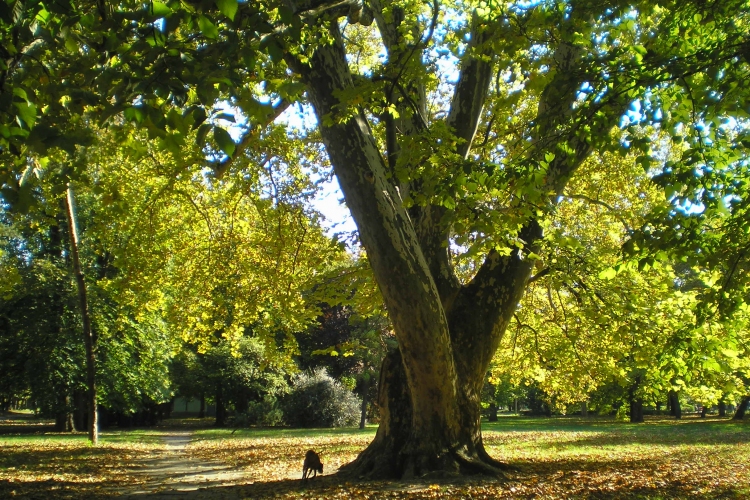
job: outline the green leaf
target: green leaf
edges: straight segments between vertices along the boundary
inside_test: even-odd
[[[721,371],[721,367],[717,361],[711,358],[709,358],[704,361],[703,365],[704,369],[708,370],[709,371],[717,371],[715,372]]]
[[[238,4],[237,0],[217,0],[216,2],[219,9],[223,14],[233,21],[235,17],[236,13],[238,9]]]
[[[167,17],[172,14],[172,10],[164,3],[157,1],[153,1],[151,4],[151,13],[155,16],[160,18],[163,17]]]
[[[267,49],[269,55],[274,63],[280,62],[283,58],[284,51],[281,45],[274,39],[268,44]]]
[[[610,280],[614,278],[617,274],[616,270],[615,269],[610,267],[603,270],[599,273],[599,279],[606,280]]]
[[[36,107],[33,103],[29,103],[13,102],[14,106],[19,110],[17,115],[29,129],[33,128],[36,121]]]
[[[208,133],[211,128],[211,124],[204,123],[198,127],[198,131],[196,135],[196,142],[200,147],[204,146]]]
[[[218,127],[214,127],[214,139],[221,150],[228,156],[232,156],[235,150],[236,145],[228,132],[222,128]]]
[[[201,31],[205,37],[212,39],[218,38],[219,34],[218,30],[214,24],[204,15],[200,15],[198,18],[198,24]]]
[[[22,99],[27,102],[29,101],[26,91],[22,88],[18,87],[14,87],[13,90],[13,95],[18,97]]]
[[[278,8],[279,16],[284,24],[291,25],[294,19],[294,12],[290,9],[283,6]]]

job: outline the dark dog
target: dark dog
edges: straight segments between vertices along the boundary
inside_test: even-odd
[[[323,464],[320,460],[319,456],[314,450],[309,450],[306,454],[303,465],[303,472],[302,479],[307,479],[310,475],[311,471],[313,475],[312,477],[316,477],[317,473],[323,473]]]

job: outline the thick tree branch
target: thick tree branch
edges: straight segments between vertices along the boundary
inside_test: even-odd
[[[498,36],[499,27],[493,24],[486,24],[475,18],[473,22],[470,44],[467,48],[462,61],[459,78],[456,85],[447,120],[448,126],[461,141],[456,150],[462,157],[466,158],[470,149],[480,121],[482,110],[488,94],[493,72],[493,50],[491,41]]]
[[[515,309],[523,294],[534,266],[534,261],[524,258],[524,253],[536,250],[538,242],[543,236],[540,224],[531,218],[517,235],[524,243],[524,248],[516,250],[507,256],[501,256],[494,250],[490,251],[473,280],[461,289],[455,300],[455,306],[449,313],[449,320],[459,376],[469,380],[476,379],[478,370],[485,370]],[[591,152],[591,146],[586,136],[578,134],[575,113],[579,114],[579,122],[585,118],[583,109],[576,111],[573,107],[584,73],[581,69],[581,51],[570,44],[561,43],[555,52],[554,58],[556,72],[541,95],[534,134],[536,142],[529,153],[529,159],[536,160],[553,150],[556,155],[549,165],[544,184],[538,187],[542,190],[541,199],[546,201],[551,208],[557,201],[557,196],[573,173]],[[473,138],[476,129],[464,133]],[[479,364],[471,359],[481,359]]]
[[[538,273],[530,277],[527,281],[527,285],[533,283],[546,276],[551,272],[551,269],[548,267]]]
[[[477,129],[492,78],[493,70],[491,39],[497,35],[497,27],[484,23],[475,17],[472,27],[471,41],[465,53],[447,120],[447,124],[460,140],[456,152],[465,159],[467,157]],[[443,220],[447,210],[444,206],[415,207],[410,211],[422,249],[441,296],[444,307],[449,310],[459,290],[460,285],[451,264],[448,251],[449,243],[449,229]],[[418,189],[417,185],[410,189]]]

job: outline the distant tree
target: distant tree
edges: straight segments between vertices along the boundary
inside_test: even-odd
[[[272,354],[268,356],[266,346],[259,338],[244,337],[236,341],[220,340],[203,352],[198,351],[193,347],[185,345],[172,363],[171,372],[176,392],[182,396],[204,398],[214,402],[216,409],[215,425],[225,426],[230,412],[236,415],[247,413],[251,404],[261,402],[268,397],[277,398],[289,391],[287,379],[293,366]]]

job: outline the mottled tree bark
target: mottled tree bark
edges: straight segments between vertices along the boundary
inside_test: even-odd
[[[420,179],[405,183],[392,176],[396,161],[416,169],[424,159],[406,155],[400,141],[413,140],[429,125],[424,117],[424,90],[418,80],[386,84],[389,101],[398,108],[401,118],[386,120],[386,155],[379,150],[365,113],[358,109],[345,119],[340,119],[340,96],[354,86],[337,21],[328,23],[330,39],[317,45],[309,59],[303,62],[286,53],[287,63],[305,82],[309,99],[317,114],[321,136],[388,309],[399,344],[398,350],[386,356],[381,370],[378,401],[382,420],[373,443],[352,463],[342,469],[349,474],[371,477],[409,477],[430,474],[477,473],[498,474],[503,466],[485,453],[481,431],[481,392],[489,365],[530,277],[534,262],[524,256],[534,251],[543,235],[541,225],[531,217],[517,234],[525,248],[504,256],[492,249],[470,282],[461,284],[455,275],[448,252],[450,228],[443,223],[446,207],[427,204],[405,209],[401,197],[420,188]],[[535,134],[539,137],[528,153],[534,161],[541,159],[560,141],[566,147],[557,149],[540,189],[551,208],[572,174],[589,154],[592,147],[575,130],[559,125],[568,123],[579,84],[570,79],[580,61],[571,45],[561,42],[556,53],[557,74],[548,85],[555,90],[541,97]],[[502,32],[501,24],[491,25],[473,24],[470,44],[464,56],[446,124],[456,137],[455,153],[468,160],[493,73],[494,48],[490,42]],[[401,43],[400,16],[393,12],[388,22],[375,1],[371,2],[385,46],[389,51],[385,78],[398,78],[400,65],[405,65],[413,50]]]

